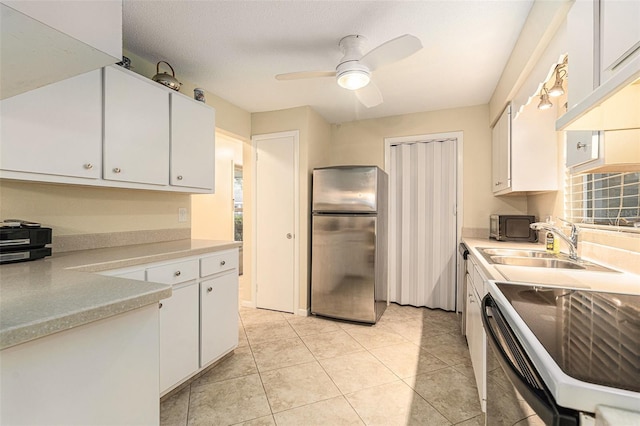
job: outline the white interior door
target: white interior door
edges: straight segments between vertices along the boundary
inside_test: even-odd
[[[457,238],[457,223],[456,138],[405,143],[390,146],[390,254],[389,274],[390,300],[405,305],[422,306],[451,310],[455,309]]]
[[[256,260],[255,280],[256,284],[256,307],[294,313],[295,295],[295,273],[296,207],[296,181],[297,177],[296,154],[297,135],[292,133],[273,135],[254,136],[257,157],[256,162]]]

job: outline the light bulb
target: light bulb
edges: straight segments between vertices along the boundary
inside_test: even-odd
[[[363,70],[350,70],[342,73],[337,76],[337,81],[340,86],[349,90],[357,90],[364,87],[369,84],[370,80],[369,73]]]
[[[548,91],[548,95],[552,97],[557,97],[562,95],[565,93],[563,88],[562,86],[563,82],[562,78],[558,76],[555,81],[554,86],[550,89]]]
[[[543,110],[550,109],[553,105],[550,101],[548,96],[547,93],[544,93],[540,95],[540,102],[538,106],[538,109]]]

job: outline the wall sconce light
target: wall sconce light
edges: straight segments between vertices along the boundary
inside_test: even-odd
[[[564,61],[556,66],[555,73],[555,80],[554,84],[551,89],[548,90],[548,95],[552,97],[557,97],[563,95],[565,92],[563,88],[563,80],[567,74],[566,70],[567,62],[567,57],[565,57]]]
[[[537,109],[544,110],[551,108],[553,105],[549,99],[549,94],[545,86],[543,85],[540,96],[540,102]]]

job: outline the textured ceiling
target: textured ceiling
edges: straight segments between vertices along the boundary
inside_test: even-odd
[[[194,83],[250,112],[268,111],[310,105],[331,123],[482,104],[489,101],[531,7],[533,0],[464,1],[157,1],[124,0],[124,47],[152,62],[166,60],[175,68],[177,78]],[[353,93],[338,86],[333,78],[290,81],[275,81],[275,74],[311,70],[334,70],[341,56],[337,41],[349,34],[363,34],[368,40],[365,52],[390,39],[406,34],[418,36],[424,47],[421,51],[399,62],[382,67],[373,73],[373,80],[384,96],[384,104],[367,109],[358,102]]]

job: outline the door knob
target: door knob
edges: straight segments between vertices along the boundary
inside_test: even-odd
[[[287,239],[292,239],[293,237],[294,236],[290,233],[287,233],[286,236]]]

